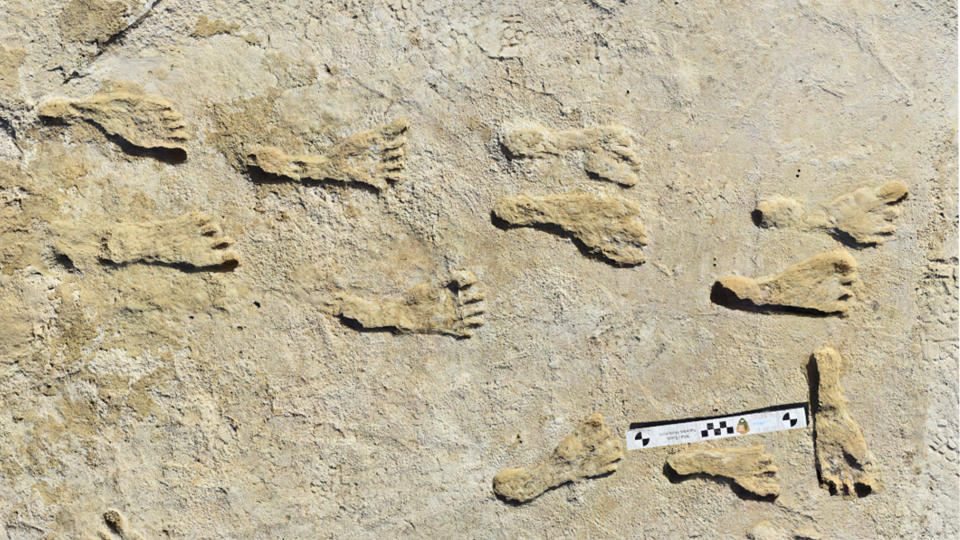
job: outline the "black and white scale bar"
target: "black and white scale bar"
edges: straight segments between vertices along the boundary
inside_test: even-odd
[[[808,403],[793,403],[721,416],[701,417],[663,421],[632,423],[626,433],[627,449],[632,450],[693,442],[808,427]]]

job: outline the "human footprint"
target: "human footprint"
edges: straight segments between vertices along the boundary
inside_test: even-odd
[[[406,119],[399,119],[371,130],[355,134],[345,139],[318,155],[291,155],[276,147],[262,147],[255,149],[248,154],[246,160],[247,165],[267,173],[297,181],[306,180],[329,180],[367,185],[378,190],[388,189],[389,185],[400,181],[405,164],[406,132],[410,126]]]
[[[493,490],[496,495],[504,499],[519,502],[527,502],[537,497],[547,490],[569,482],[575,482],[587,478],[605,475],[615,471],[624,452],[623,443],[620,437],[614,435],[605,424],[601,413],[593,413],[584,419],[574,432],[565,437],[551,455],[545,460],[528,468],[510,468],[502,470],[496,474],[493,480]]]
[[[89,264],[93,259],[116,264],[143,263],[190,267],[196,269],[231,269],[239,265],[239,257],[230,249],[234,241],[224,235],[219,223],[198,211],[170,218],[147,221],[118,223],[104,227],[89,223],[59,222],[52,224],[51,228],[56,236],[55,246],[58,252],[81,264]]]
[[[332,303],[334,314],[354,322],[366,329],[392,329],[400,333],[443,334],[461,338],[471,338],[474,329],[484,324],[485,296],[478,284],[476,276],[471,271],[461,270],[454,273],[445,284],[423,283],[408,290],[401,299],[366,298],[347,293],[340,294]]]
[[[204,268],[238,264],[239,260],[236,254],[230,250],[233,241],[224,235],[220,224],[207,215],[197,212],[162,220],[118,224],[103,235],[101,257],[113,263],[124,263],[143,262],[147,263],[184,264],[198,268]]]
[[[729,276],[721,278],[714,283],[711,300],[726,307],[744,309],[759,309],[765,311],[804,311],[816,314],[845,314],[853,303],[854,293],[852,287],[858,278],[857,263],[847,251],[840,249],[816,255],[805,261],[792,265],[779,274],[755,279],[741,276]]]
[[[707,448],[691,449],[668,457],[668,465],[678,474],[683,476],[702,473],[731,479],[735,484],[758,497],[775,497],[779,495],[780,489],[776,466],[771,455],[767,454],[762,444],[748,447]]]
[[[833,494],[840,494],[845,498],[862,497],[872,492],[880,490],[882,486],[878,476],[874,471],[873,457],[867,447],[862,430],[849,414],[847,399],[838,381],[844,370],[843,361],[838,351],[826,345],[814,352],[808,369],[814,406],[814,438],[817,468],[821,484]]]
[[[910,190],[901,182],[889,182],[877,187],[863,187],[838,197],[821,207],[805,209],[797,200],[777,195],[760,202],[754,212],[755,221],[762,227],[789,227],[807,230],[823,230],[852,239],[854,244],[865,245],[881,244],[890,238],[896,230],[895,222],[901,213],[900,203],[907,198]]]
[[[87,121],[97,126],[107,134],[119,137],[134,146],[146,149],[164,149],[177,151],[186,156],[186,142],[189,138],[182,116],[167,99],[157,95],[146,94],[139,88],[130,84],[115,84],[84,99],[52,98],[43,101],[38,108],[39,117],[59,120],[64,122]]]
[[[641,248],[648,243],[645,229],[639,218],[640,207],[629,200],[615,196],[594,195],[581,192],[572,192],[542,196],[532,196],[525,194],[503,198],[495,204],[493,211],[495,217],[513,226],[556,226],[568,233],[594,253],[617,265],[627,266],[641,264],[645,259]]]
[[[500,140],[512,156],[520,158],[542,158],[550,156],[557,156],[576,151],[583,151],[583,167],[586,172],[600,178],[628,187],[636,185],[639,180],[640,161],[634,150],[634,143],[629,131],[624,127],[614,124],[584,129],[552,130],[536,124],[528,123],[506,130]]]
[[[118,511],[114,509],[109,509],[102,516],[106,528],[97,531],[97,540],[111,540],[118,538],[121,540],[140,540],[144,537],[131,529],[123,515]]]

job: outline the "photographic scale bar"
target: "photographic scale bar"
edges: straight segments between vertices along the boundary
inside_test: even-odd
[[[633,450],[717,439],[809,427],[808,403],[797,403],[773,406],[761,409],[720,416],[700,417],[663,421],[632,423],[626,433],[627,450]]]

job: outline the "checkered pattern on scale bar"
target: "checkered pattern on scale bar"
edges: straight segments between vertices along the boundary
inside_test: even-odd
[[[707,422],[705,429],[701,430],[701,437],[709,437],[711,430],[714,436],[718,436],[724,433],[729,434],[734,434],[734,426],[728,426],[726,421],[718,421],[716,428],[714,422]]]
[[[635,436],[635,440],[640,440],[641,442],[642,447],[644,447],[648,445],[650,441],[649,437],[645,438],[642,436],[642,432],[638,431]]]
[[[793,417],[789,411],[782,416],[782,421],[792,427],[796,426],[798,422],[798,418]]]

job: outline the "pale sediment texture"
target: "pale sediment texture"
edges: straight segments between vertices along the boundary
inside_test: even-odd
[[[960,538],[958,518],[956,8],[951,2],[511,0],[490,3],[431,0],[0,0],[0,539],[137,535],[146,538],[646,537],[742,538],[761,521],[775,531],[816,530],[824,538]],[[565,484],[519,506],[497,499],[491,484],[498,471],[544,459],[592,411],[602,411],[611,435],[621,438],[629,423],[737,412],[806,399],[808,355],[829,343],[850,366],[840,380],[850,416],[860,426],[885,489],[851,501],[820,487],[811,428],[748,436],[776,460],[781,492],[774,503],[736,498],[728,485],[709,481],[672,482],[662,468],[675,447],[628,452],[610,476]],[[711,286],[726,275],[760,279],[842,248],[856,261],[857,280],[837,316],[730,308],[711,302]],[[613,231],[611,240],[638,264],[613,264],[549,226],[505,228],[490,213],[502,198],[577,193],[624,200],[648,239]],[[798,215],[822,218],[817,227],[757,227],[750,214],[774,194],[797,202]],[[406,118],[405,145],[387,144],[388,136],[345,148],[316,181],[293,178],[355,135],[375,133]],[[151,237],[158,224],[197,214],[209,217],[230,248],[215,250],[201,225]],[[504,135],[527,125],[554,146],[511,153]],[[277,175],[258,173],[247,160],[259,148],[278,149]],[[910,189],[897,215],[875,190],[892,182]],[[883,243],[861,244],[835,232],[850,226]],[[239,265],[196,268],[229,252]]]

